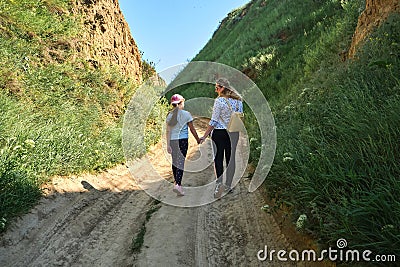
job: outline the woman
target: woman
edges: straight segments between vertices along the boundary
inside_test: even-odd
[[[172,167],[175,183],[173,190],[179,196],[183,196],[184,194],[181,184],[184,170],[184,165],[188,148],[188,127],[198,143],[200,142],[198,135],[193,125],[193,120],[192,116],[189,112],[184,110],[184,103],[185,99],[179,94],[176,94],[171,97],[171,103],[174,108],[168,115],[166,120],[167,122],[167,129],[166,133],[167,145],[167,150],[172,156]]]
[[[243,112],[243,105],[241,97],[237,94],[226,78],[219,78],[216,82],[215,90],[218,95],[214,102],[212,116],[207,129],[203,137],[199,138],[201,144],[211,132],[211,137],[214,143],[213,147],[216,151],[214,162],[216,177],[216,187],[214,193],[214,198],[219,198],[224,190],[232,194],[233,190],[231,187],[235,171],[235,157],[239,136],[239,132],[228,132],[227,129],[232,111]],[[226,163],[226,174],[225,189],[223,185],[223,177],[222,177],[224,170],[223,166],[224,156]]]

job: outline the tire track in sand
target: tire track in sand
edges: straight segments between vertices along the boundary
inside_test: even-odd
[[[280,266],[334,266],[330,263],[296,262],[280,262],[276,260],[272,262],[262,262],[258,260],[257,255],[258,251],[264,249],[265,244],[274,249],[290,251],[292,246],[287,238],[281,231],[273,216],[261,210],[265,202],[266,193],[262,187],[250,194],[247,190],[250,182],[249,178],[242,178],[235,188],[235,192],[227,195],[211,204],[193,208],[182,208],[161,204],[161,208],[154,214],[146,225],[146,232],[142,249],[135,257],[134,266]],[[153,166],[163,177],[171,182],[170,191],[172,195],[172,172],[167,170],[171,166],[166,160],[160,143],[150,156]],[[197,186],[212,182],[215,176],[213,166],[209,166],[208,168],[198,173],[185,173],[183,179],[183,186]],[[198,158],[199,151],[194,139],[190,136],[188,157]],[[204,121],[194,120],[195,128],[206,129]],[[212,152],[208,151],[207,155],[212,157]],[[191,196],[187,194],[183,198],[190,198]]]
[[[0,266],[22,266],[188,266],[333,266],[329,265],[308,263],[259,262],[256,253],[267,245],[271,248],[289,250],[291,246],[287,237],[281,231],[273,216],[260,210],[265,203],[263,197],[265,193],[261,188],[252,193],[247,192],[249,180],[242,177],[233,194],[228,194],[216,202],[196,208],[181,208],[159,203],[160,207],[146,223],[146,231],[141,252],[132,253],[132,241],[139,233],[146,218],[147,211],[153,207],[153,199],[140,189],[126,167],[122,165],[98,175],[86,175],[67,177],[55,177],[46,190],[46,195],[34,209],[14,222],[12,227],[0,236]],[[172,182],[170,164],[165,158],[161,143],[154,147],[150,154],[154,167],[163,177]],[[185,174],[183,182],[185,186],[196,186],[210,183],[214,178],[213,165],[200,173]],[[194,158],[198,152],[193,139],[190,139],[191,153]],[[139,162],[136,170],[146,174],[146,165]],[[205,129],[203,121],[195,121],[195,125],[200,129]],[[166,189],[173,193],[170,187]]]
[[[139,232],[141,224],[145,219],[145,213],[151,207],[152,199],[137,187],[126,167],[122,165],[111,171],[97,176],[93,175],[84,175],[79,177],[63,178],[55,178],[47,195],[30,213],[23,216],[7,232],[2,235],[0,245],[0,266],[129,266],[133,262],[131,250],[132,238]]]

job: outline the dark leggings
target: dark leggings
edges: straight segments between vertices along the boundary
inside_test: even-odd
[[[214,152],[216,150],[215,158],[214,161],[215,169],[217,177],[217,182],[222,183],[223,179],[222,175],[224,171],[223,166],[224,155],[225,156],[226,166],[227,166],[226,175],[226,185],[230,187],[231,186],[235,171],[235,157],[239,136],[239,132],[233,132],[229,133],[224,129],[214,129],[212,136]]]
[[[172,151],[172,169],[174,177],[175,182],[177,185],[181,185],[184,169],[184,164],[188,149],[188,139],[180,139],[178,140],[170,140],[170,144]]]

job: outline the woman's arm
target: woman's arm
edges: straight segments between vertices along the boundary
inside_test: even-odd
[[[223,106],[221,98],[219,97],[215,99],[214,102],[211,119],[210,121],[210,125],[214,126],[215,128],[216,124],[220,121],[221,111]]]
[[[203,136],[203,137],[200,138],[200,143],[203,143],[204,141],[210,134],[214,128],[214,126],[208,125],[208,126]]]
[[[206,138],[208,137],[215,127],[218,122],[219,118],[220,120],[221,107],[221,103],[218,97],[214,102],[212,116],[209,124],[203,136],[203,137],[200,138],[200,143],[203,143]]]

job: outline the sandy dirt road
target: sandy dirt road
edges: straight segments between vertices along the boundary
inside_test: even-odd
[[[90,174],[70,177],[55,177],[51,184],[46,185],[46,195],[34,209],[14,222],[10,229],[0,237],[0,266],[165,266],[333,266],[327,263],[298,262],[266,261],[260,261],[256,254],[267,245],[271,249],[288,251],[296,245],[290,242],[290,238],[282,232],[273,216],[261,210],[265,202],[261,188],[250,194],[247,189],[250,180],[244,176],[238,183],[233,194],[229,194],[210,204],[190,208],[178,207],[154,200],[138,185],[137,181],[124,164],[97,175]],[[170,166],[161,142],[147,155],[155,170],[168,181],[172,181]],[[213,166],[193,174],[185,174],[183,183],[187,188],[211,182],[214,178]],[[188,157],[198,157],[199,149],[192,138]],[[134,242],[141,233],[145,235],[140,249],[132,250]],[[146,175],[146,165],[140,166],[141,161],[137,161],[135,169],[141,176]],[[170,198],[177,198],[170,185],[165,190]],[[204,129],[203,122],[198,121],[195,126]],[[189,193],[182,198],[191,198]]]

